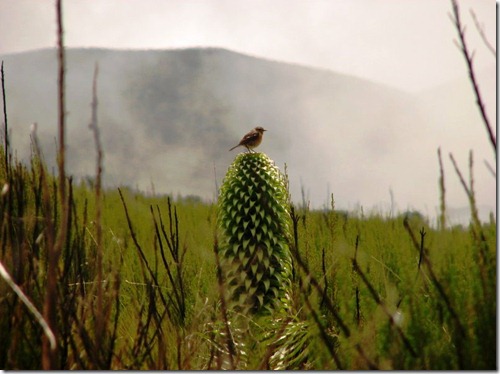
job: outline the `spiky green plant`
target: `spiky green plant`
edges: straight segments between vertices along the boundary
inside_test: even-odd
[[[221,259],[229,299],[236,310],[260,314],[273,311],[287,303],[287,292],[290,288],[291,270],[291,259],[289,247],[291,222],[288,207],[288,192],[285,178],[269,157],[262,153],[241,153],[235,159],[228,171],[221,187],[218,205],[218,223],[222,232],[221,249]]]
[[[232,366],[236,368],[257,368],[296,369],[309,367],[308,333],[307,324],[295,319],[292,302],[292,262],[290,250],[292,224],[289,208],[290,206],[286,176],[282,174],[269,157],[261,153],[242,153],[237,156],[228,171],[221,187],[218,205],[218,225],[221,232],[219,253],[226,294],[224,299],[228,301],[229,320],[226,330],[230,330],[229,339],[233,347],[232,353],[227,348],[228,336],[221,334],[219,343],[225,358],[231,357]],[[262,361],[252,362],[252,357],[264,357]],[[224,359],[223,366],[229,363]]]

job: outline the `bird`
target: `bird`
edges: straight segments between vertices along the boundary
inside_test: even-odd
[[[243,137],[240,142],[236,146],[232,147],[229,151],[231,151],[239,146],[243,146],[247,148],[248,151],[252,151],[252,149],[257,147],[262,141],[264,131],[268,131],[263,128],[259,126],[257,127],[256,127],[245,135]]]

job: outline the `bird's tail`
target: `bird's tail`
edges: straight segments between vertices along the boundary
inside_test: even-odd
[[[239,144],[235,146],[228,150],[231,151],[241,145]]]

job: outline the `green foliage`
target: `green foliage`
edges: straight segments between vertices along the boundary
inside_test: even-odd
[[[68,182],[71,211],[68,234],[59,265],[56,310],[59,369],[199,369],[231,367],[227,354],[232,341],[242,356],[234,356],[233,367],[240,365],[248,369],[283,368],[324,369],[495,369],[496,362],[496,222],[484,223],[473,222],[468,228],[431,228],[425,220],[403,217],[359,216],[336,211],[334,205],[322,211],[298,210],[293,219],[273,220],[260,235],[272,232],[278,243],[289,246],[293,254],[280,269],[290,281],[289,309],[273,316],[238,313],[240,324],[226,326],[218,288],[216,259],[213,250],[217,219],[223,228],[232,228],[217,211],[217,206],[192,199],[173,199],[166,196],[150,196],[128,189],[104,191],[102,203],[103,261],[103,283],[97,283],[96,201],[93,190],[86,185]],[[42,160],[34,158],[30,168],[11,160],[7,170],[3,161],[0,165],[0,185],[8,185],[0,197],[0,261],[40,312],[44,310],[49,242],[48,225],[53,222],[57,230],[61,219],[56,180],[45,171]],[[0,367],[7,369],[41,369],[42,330],[6,283],[0,280]],[[267,181],[272,188],[282,177],[263,155],[238,155],[242,167],[247,162],[262,163],[274,177]],[[285,212],[288,199],[286,194],[273,190],[270,211]],[[221,190],[230,214],[245,216],[231,198],[235,185]],[[237,183],[253,183],[252,178],[243,177],[246,168],[229,171],[242,176]],[[285,225],[297,240],[272,231]],[[221,243],[221,257],[226,256],[228,240]],[[250,247],[242,246],[244,259]],[[291,275],[284,269],[291,262]],[[272,275],[263,268],[262,277]],[[240,260],[229,252],[226,257]]]

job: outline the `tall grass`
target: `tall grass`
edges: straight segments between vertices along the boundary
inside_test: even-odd
[[[333,210],[313,211],[304,208],[295,210],[296,251],[294,255],[294,287],[293,300],[297,313],[293,318],[300,333],[293,335],[308,350],[307,368],[324,369],[346,368],[419,369],[491,369],[496,367],[496,302],[493,296],[496,285],[496,222],[471,224],[469,228],[433,229],[419,218],[353,217]],[[84,184],[75,185],[70,182],[68,188],[70,209],[68,233],[58,264],[55,313],[58,349],[57,367],[61,369],[77,368],[192,369],[218,367],[214,331],[223,328],[214,251],[215,209],[213,205],[181,199],[176,201],[167,196],[149,197],[129,189],[103,190],[101,227],[102,233],[102,278],[98,280],[97,228],[95,190]],[[43,161],[34,155],[31,165],[26,166],[14,160],[9,164],[11,179],[2,166],[0,178],[11,183],[1,199],[1,260],[15,281],[38,309],[42,311],[47,280],[48,224],[60,225],[57,179],[44,171]],[[1,282],[0,367],[12,369],[41,369],[41,329],[7,283]],[[262,355],[250,363],[255,369],[274,354],[262,347],[254,350]],[[276,334],[292,335],[289,329],[276,327]],[[102,306],[96,305],[99,291],[102,295]]]

